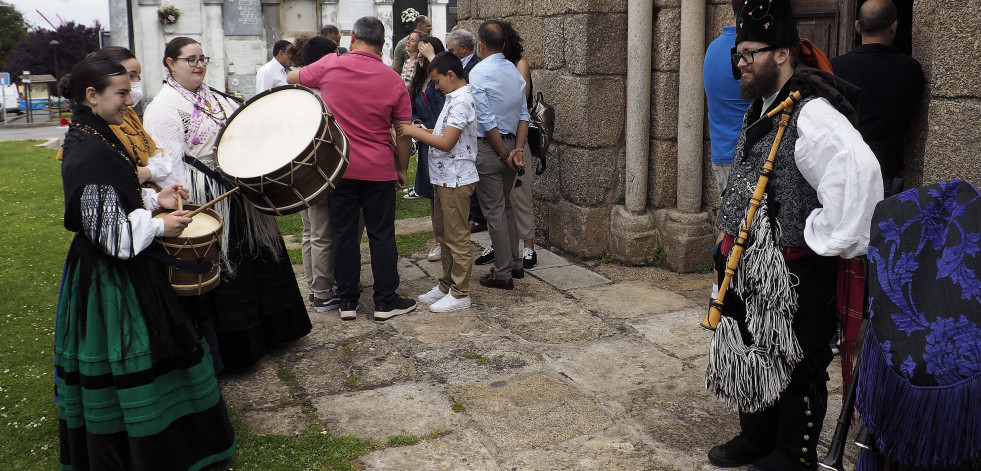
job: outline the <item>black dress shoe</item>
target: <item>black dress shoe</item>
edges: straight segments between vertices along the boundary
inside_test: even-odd
[[[716,466],[724,468],[729,468],[738,467],[750,464],[766,455],[767,452],[760,450],[755,450],[746,439],[741,436],[737,436],[726,443],[714,447],[709,450],[708,455],[709,461]]]
[[[511,290],[514,288],[513,279],[501,280],[494,278],[492,274],[488,274],[483,276],[479,280],[479,284],[485,287],[492,288],[502,289],[507,290]]]
[[[521,268],[517,268],[512,270],[512,278],[515,279],[523,279],[525,276],[525,270]]]

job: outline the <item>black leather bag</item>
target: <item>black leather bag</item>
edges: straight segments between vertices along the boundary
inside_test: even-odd
[[[553,107],[544,101],[542,93],[537,92],[533,106],[529,111],[530,118],[528,136],[528,141],[532,154],[540,160],[534,174],[539,175],[544,173],[547,167],[546,156],[548,148],[552,139],[555,121],[555,112]]]

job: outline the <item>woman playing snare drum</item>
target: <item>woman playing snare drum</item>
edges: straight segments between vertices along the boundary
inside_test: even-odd
[[[183,298],[187,307],[200,319],[213,318],[224,366],[232,372],[253,365],[268,349],[304,336],[311,330],[311,324],[275,218],[261,213],[237,193],[212,206],[222,216],[226,229],[222,241],[221,253],[222,275],[217,288],[203,295]],[[165,151],[166,173],[151,166],[152,179],[164,185],[177,181],[187,184],[192,203],[201,205],[230,189],[217,171],[213,150],[219,132],[238,105],[204,83],[209,58],[205,56],[200,44],[191,38],[179,37],[167,43],[164,62],[170,73],[167,82],[143,114],[145,128]]]
[[[190,222],[182,210],[154,220],[150,212],[159,207],[173,209],[187,193],[176,184],[166,186],[160,193],[140,187],[137,162],[109,127],[122,124],[132,102],[126,68],[110,58],[96,56],[81,60],[61,82],[61,95],[72,100],[73,118],[65,139],[62,172],[65,201],[64,226],[75,234],[68,252],[58,306],[55,335],[56,395],[59,411],[61,463],[65,469],[197,469],[230,457],[235,449],[234,435],[218,386],[207,341],[202,340],[166,277],[164,267],[151,254],[154,236],[178,236]]]

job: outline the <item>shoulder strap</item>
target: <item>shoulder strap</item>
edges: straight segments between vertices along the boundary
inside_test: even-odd
[[[210,88],[211,92],[222,96],[240,105],[244,105],[244,100],[237,97],[218,90],[214,88]]]

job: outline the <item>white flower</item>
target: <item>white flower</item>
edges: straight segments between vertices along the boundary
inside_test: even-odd
[[[418,11],[410,7],[403,11],[400,16],[402,22],[405,23],[413,22],[420,14]]]

